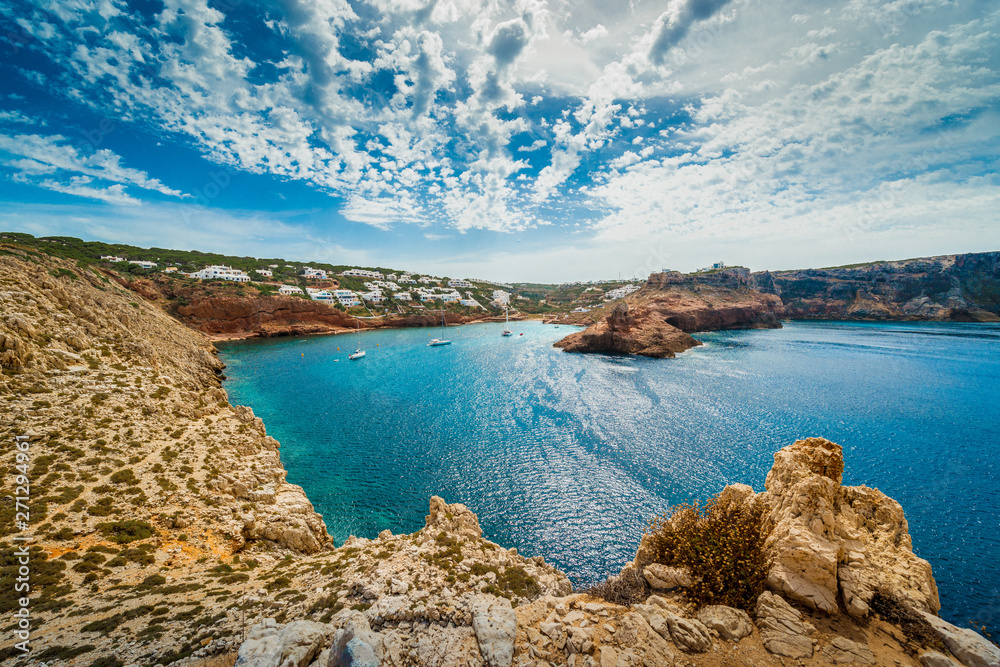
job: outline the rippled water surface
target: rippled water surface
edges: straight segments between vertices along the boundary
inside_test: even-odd
[[[1000,614],[1000,326],[979,324],[788,323],[780,330],[720,332],[697,336],[707,344],[671,360],[566,354],[550,346],[571,329],[536,323],[517,323],[514,338],[500,338],[501,325],[469,325],[447,330],[452,346],[427,348],[428,329],[388,330],[360,334],[367,358],[348,362],[358,335],[240,342],[221,346],[231,401],[252,406],[279,442],[289,481],[303,486],[338,544],[351,534],[373,538],[379,531],[412,532],[422,527],[430,494],[466,504],[478,514],[487,538],[530,555],[542,554],[580,585],[602,579],[632,557],[647,519],[672,504],[711,496],[729,482],[745,482],[761,490],[775,451],[801,437],[820,435],[844,445],[846,462],[845,483],[877,487],[904,505],[917,553],[933,562],[946,617],[962,625],[973,619],[996,629]]]

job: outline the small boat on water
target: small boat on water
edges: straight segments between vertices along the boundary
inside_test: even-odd
[[[501,336],[506,337],[512,336],[514,332],[509,329],[509,321],[508,308],[505,307],[505,325],[502,331]]]
[[[366,356],[366,352],[361,348],[360,329],[360,321],[357,322],[358,328],[358,347],[355,352],[349,355],[349,360],[355,360],[363,358]]]
[[[451,341],[447,339],[440,338],[433,338],[426,346],[437,346],[450,345]],[[441,324],[442,332],[442,336],[444,335],[445,319],[444,310],[442,310],[442,326]]]

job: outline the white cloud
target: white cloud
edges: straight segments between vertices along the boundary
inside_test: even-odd
[[[0,135],[0,151],[24,159],[0,158],[0,164],[13,168],[22,182],[33,182],[33,177],[61,172],[72,181],[67,184],[51,179],[36,183],[46,189],[118,203],[138,203],[124,192],[124,185],[130,185],[176,197],[185,197],[180,191],[167,187],[158,180],[150,177],[144,172],[124,166],[121,157],[106,149],[100,149],[87,154],[82,153],[60,135]],[[94,177],[115,184],[106,188],[83,187]],[[80,176],[86,177],[86,181],[79,180]]]

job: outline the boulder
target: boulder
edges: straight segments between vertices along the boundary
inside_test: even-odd
[[[921,654],[919,658],[922,667],[962,667],[961,663],[956,661],[950,657],[936,651],[928,651]]]
[[[378,633],[372,631],[368,622],[364,615],[355,610],[347,609],[337,613],[331,621],[331,625],[338,628],[334,634],[328,662],[325,667],[380,667],[383,650],[381,638]]]
[[[951,653],[967,667],[997,667],[1000,663],[1000,648],[981,635],[970,629],[960,628],[934,615],[921,611],[923,617],[941,638]]]
[[[646,566],[643,570],[643,576],[652,588],[660,590],[667,590],[677,588],[683,588],[692,586],[695,582],[690,572],[687,568],[681,568],[671,567],[657,563],[653,563]]]
[[[333,628],[323,624],[301,620],[280,627],[273,619],[267,619],[253,626],[246,640],[238,650],[236,665],[240,667],[306,667],[326,647],[333,632]]]
[[[876,661],[874,655],[867,645],[855,642],[837,635],[821,652],[824,657],[835,665],[843,664],[874,665]]]
[[[753,628],[752,622],[748,614],[741,610],[722,605],[709,605],[700,609],[697,614],[697,619],[708,628],[717,632],[722,640],[737,641],[752,634]]]
[[[482,595],[472,599],[469,604],[472,616],[472,624],[482,657],[488,667],[510,667],[514,654],[514,646],[517,630],[517,618],[509,600],[488,595]],[[475,527],[478,529],[478,520]]]
[[[774,654],[791,658],[810,658],[813,653],[813,643],[809,635],[809,629],[803,621],[801,613],[786,602],[781,596],[766,591],[758,598],[756,612],[757,622],[762,642],[766,650]]]

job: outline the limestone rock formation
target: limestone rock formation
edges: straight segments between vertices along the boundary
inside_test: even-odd
[[[723,640],[732,641],[737,641],[752,634],[753,628],[752,622],[749,616],[745,611],[722,605],[707,605],[699,610],[696,617],[704,626],[718,633]]]
[[[922,615],[944,642],[953,655],[967,667],[995,667],[1000,664],[1000,648],[982,636],[970,629],[957,627],[932,614],[923,611]]]
[[[766,544],[774,560],[767,582],[772,589],[811,608],[836,615],[841,602],[851,616],[861,618],[869,612],[868,603],[879,586],[892,591],[919,609],[935,612],[941,608],[929,563],[913,554],[907,523],[899,504],[878,491],[864,487],[841,487],[844,465],[841,447],[820,437],[798,441],[775,454],[775,462],[766,479],[764,498],[771,509],[769,517],[774,526]]]
[[[692,586],[695,582],[689,570],[685,568],[670,567],[659,563],[650,563],[643,568],[643,576],[652,588],[660,590],[667,590]]]
[[[813,654],[813,642],[810,636],[810,629],[803,620],[802,614],[791,606],[779,595],[766,591],[758,599],[756,614],[757,622],[760,629],[762,643],[770,653],[791,658],[810,658]]]

